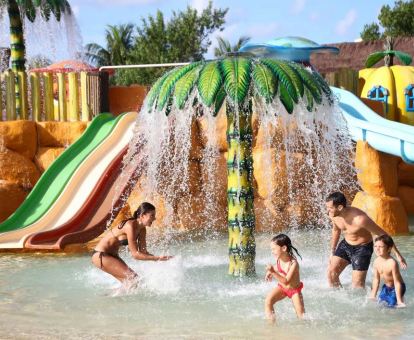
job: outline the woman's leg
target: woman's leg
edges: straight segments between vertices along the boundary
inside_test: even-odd
[[[281,300],[285,298],[285,294],[283,292],[279,287],[275,287],[266,297],[265,302],[265,311],[266,317],[269,321],[274,322],[275,322],[275,316],[274,307],[273,307],[276,302]]]
[[[113,276],[117,279],[122,283],[133,278],[137,278],[137,275],[132,269],[128,267],[124,261],[120,258],[105,254],[103,255],[98,252],[92,255],[92,263],[98,268]]]
[[[304,302],[302,293],[296,293],[298,294],[294,294],[291,299],[294,306],[295,311],[298,318],[302,319],[305,313]]]

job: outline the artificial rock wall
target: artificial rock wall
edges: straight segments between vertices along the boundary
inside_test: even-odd
[[[363,190],[357,193],[353,201],[353,205],[365,211],[374,221],[391,235],[404,233],[408,233],[408,214],[414,214],[414,165],[410,165],[402,161],[401,158],[383,153],[374,149],[366,142],[358,140],[356,150],[356,157],[355,164],[358,170],[358,179]]]
[[[0,222],[4,221],[9,216],[17,209],[37,182],[40,176],[59,155],[82,134],[88,124],[84,122],[36,122],[24,120],[18,121],[0,122]]]

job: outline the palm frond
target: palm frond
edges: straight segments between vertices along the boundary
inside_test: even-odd
[[[261,62],[270,68],[275,75],[278,79],[281,85],[283,82],[285,89],[286,87],[287,92],[295,103],[298,103],[298,93],[294,84],[290,76],[281,65],[281,61],[273,59],[263,59]]]
[[[280,92],[279,96],[281,101],[287,112],[291,114],[293,112],[294,106],[294,102],[284,82],[280,82],[280,87],[279,85]]]
[[[235,103],[242,104],[246,97],[250,84],[250,72],[251,60],[244,58],[231,58],[222,60],[220,65],[224,76],[224,86],[227,94]]]
[[[266,102],[269,103],[272,101],[277,91],[278,84],[278,80],[267,66],[259,63],[253,63],[253,71],[252,75],[255,87],[260,96],[264,97]]]
[[[291,63],[290,65],[296,72],[305,86],[305,90],[308,89],[313,97],[317,103],[321,103],[322,101],[322,91],[321,87],[323,86],[319,81],[314,75],[317,73],[313,72],[310,72],[300,65],[295,63]],[[327,91],[328,89],[328,94],[330,94],[330,90],[328,86]],[[323,83],[325,83],[324,80]]]
[[[366,60],[365,65],[366,68],[370,68],[380,61],[381,60],[386,56],[386,53],[382,51],[378,52],[375,52],[369,55]]]
[[[199,74],[199,72],[202,66],[201,65],[188,72],[180,79],[176,83],[174,91],[174,97],[175,103],[178,109],[182,109],[184,106],[189,94],[193,88],[195,84]]]
[[[197,85],[198,87],[199,94],[204,104],[209,107],[213,104],[216,95],[222,83],[222,77],[220,72],[219,65],[218,61],[214,61],[206,64],[204,66],[200,73]]]
[[[412,57],[408,54],[400,51],[394,51],[395,56],[406,66],[410,65],[412,61]]]
[[[177,81],[188,72],[200,64],[200,62],[196,62],[191,64],[175,69],[166,77],[159,90],[159,94],[158,98],[157,107],[158,110],[162,110],[167,102],[174,87]]]
[[[225,86],[221,86],[216,95],[214,105],[214,111],[213,116],[216,116],[220,110],[223,104],[226,97],[226,93],[224,87]]]

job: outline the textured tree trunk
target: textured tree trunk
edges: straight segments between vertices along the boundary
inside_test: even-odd
[[[229,253],[229,274],[237,276],[251,276],[255,275],[255,242],[254,237],[255,219],[253,205],[253,174],[252,143],[251,106],[246,109],[239,109],[238,115],[227,105],[227,116],[228,126],[227,131],[228,153],[227,163],[228,175],[228,187],[227,191],[228,207]]]
[[[9,0],[8,3],[8,12],[10,24],[10,37],[11,61],[12,69],[17,77],[17,72],[25,71],[25,47],[24,42],[22,21],[21,19],[20,10],[15,0]],[[21,89],[18,81],[17,80],[15,84],[16,102],[16,113],[20,116],[21,106],[21,98],[20,93]]]

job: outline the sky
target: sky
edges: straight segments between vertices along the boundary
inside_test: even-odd
[[[232,44],[236,42],[240,36],[251,36],[251,42],[265,42],[271,39],[288,36],[299,36],[307,38],[320,44],[355,41],[359,37],[364,25],[374,22],[378,22],[378,16],[381,6],[387,4],[393,7],[395,1],[381,0],[352,0],[342,1],[320,0],[213,0],[213,8],[229,8],[226,18],[224,31],[215,33],[212,37],[213,45],[210,49],[211,56],[215,41],[215,36],[219,35],[229,40]],[[84,44],[92,42],[105,46],[105,25],[116,25],[130,23],[139,24],[141,19],[155,14],[157,10],[162,11],[168,20],[173,11],[185,10],[188,5],[201,11],[208,4],[208,0],[69,0],[81,31]]]

